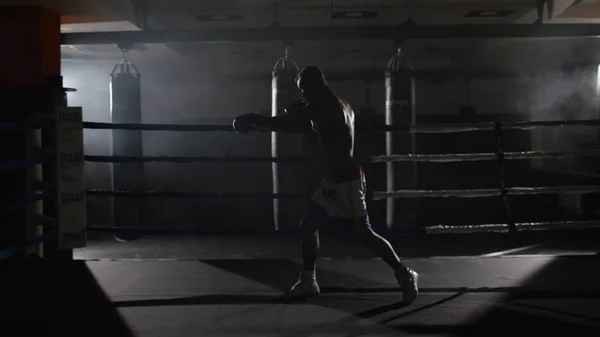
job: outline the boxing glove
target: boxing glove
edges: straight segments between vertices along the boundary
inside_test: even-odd
[[[247,134],[255,130],[255,125],[258,121],[258,120],[263,118],[263,116],[258,114],[250,113],[241,115],[234,119],[233,124],[233,128],[237,133],[242,134]]]

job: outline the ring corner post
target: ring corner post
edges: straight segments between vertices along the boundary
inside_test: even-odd
[[[2,53],[0,57],[3,75],[0,84],[3,107],[0,118],[4,122],[22,122],[33,117],[36,114],[48,112],[47,89],[47,79],[61,77],[60,30],[60,14],[40,6],[2,6],[0,10],[0,36],[4,46],[10,46],[10,52]],[[42,201],[37,201],[25,207],[3,215],[4,222],[15,226],[2,226],[1,242],[3,247],[15,245],[22,247],[43,232],[37,213],[43,210]],[[1,179],[2,186],[11,186],[3,189],[2,200],[6,202],[32,197],[37,193],[36,183],[41,177],[43,169],[38,165],[23,169],[4,172]],[[2,134],[2,144],[12,144],[2,148],[2,160],[23,160],[33,155],[42,143],[42,132],[37,129]],[[29,252],[43,255],[41,244],[26,251],[19,251],[15,259],[24,259]],[[44,249],[49,250],[53,244],[50,240],[44,245]]]

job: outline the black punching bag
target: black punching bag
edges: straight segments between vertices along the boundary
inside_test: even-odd
[[[140,74],[134,65],[124,59],[116,64],[111,74],[110,91],[111,123],[122,123],[141,124],[141,89]],[[143,191],[143,163],[112,163],[112,190],[137,191]],[[113,198],[113,224],[117,226],[138,227],[142,221],[142,200],[135,198]],[[141,131],[133,130],[112,130],[112,156],[143,156],[142,136]],[[115,238],[121,241],[135,239],[135,234],[118,233]]]
[[[389,62],[385,71],[386,101],[385,121],[386,125],[412,125],[416,124],[415,101],[415,83],[414,70],[409,61],[405,59],[399,47],[398,52]],[[387,192],[401,189],[417,189],[417,167],[416,162],[398,162],[396,163],[386,163]],[[386,224],[389,230],[394,226],[416,226],[417,203],[415,199],[406,199],[398,200],[394,198],[388,198],[386,204]],[[386,155],[416,153],[416,140],[414,134],[393,132],[386,132]]]
[[[285,56],[278,60],[272,72],[272,117],[279,116],[285,114],[285,108],[301,98],[295,80],[298,70],[296,63],[288,57],[286,48]],[[297,163],[272,163],[273,193],[306,193],[306,187],[304,183],[303,168]],[[306,204],[305,200],[289,199],[273,199],[274,230],[286,228],[296,228],[302,218]],[[300,134],[280,133],[272,133],[272,157],[278,157],[303,156],[303,147],[304,135]]]

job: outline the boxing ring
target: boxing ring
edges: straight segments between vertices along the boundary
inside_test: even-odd
[[[499,197],[564,193],[575,193],[580,194],[600,192],[600,185],[586,186],[518,187],[507,187],[501,176],[500,188],[461,190],[412,190],[376,191],[372,193],[372,200],[380,200],[392,198],[476,198]],[[421,162],[445,163],[473,161],[496,161],[501,171],[505,161],[512,160],[543,159],[561,159],[582,156],[596,156],[600,154],[600,150],[580,150],[564,152],[540,151],[505,152],[499,147],[497,153],[417,154],[408,154],[370,157],[372,163]],[[569,127],[578,126],[595,127],[600,126],[600,120],[578,120],[576,121],[538,121],[491,123],[477,123],[450,125],[425,125],[403,126],[386,125],[361,131],[366,132],[393,132],[415,134],[453,133],[479,131],[528,130],[540,127]],[[262,157],[240,156],[214,157],[136,156],[108,156],[86,155],[85,160],[89,162],[104,163],[150,163],[154,162],[173,163],[264,163],[291,163],[314,162],[316,158],[304,157]],[[493,231],[524,230],[599,227],[600,221],[569,221],[565,222],[551,222],[488,224],[461,226],[435,225],[410,230],[416,233],[467,233]],[[308,196],[289,193],[270,194],[258,193],[181,193],[169,191],[117,191],[96,189],[87,191],[87,195],[114,197],[220,198],[261,198],[302,199]],[[146,131],[233,132],[231,125],[142,125],[86,122],[83,126],[88,129],[113,129]],[[133,228],[92,226],[90,230],[137,230]],[[182,232],[201,233],[203,230],[181,229]],[[171,231],[165,227],[164,231]]]
[[[566,229],[580,230],[598,227],[598,221],[581,221],[518,223],[512,217],[505,223],[458,226],[438,225],[408,229],[413,236],[409,239],[391,240],[409,265],[421,274],[421,293],[416,302],[406,308],[398,305],[398,290],[385,265],[364,254],[344,251],[340,243],[324,237],[324,256],[319,263],[318,272],[323,294],[310,302],[286,304],[277,302],[276,296],[294,281],[300,266],[294,243],[298,238],[269,233],[245,233],[237,239],[218,237],[198,229],[149,228],[88,225],[85,219],[85,197],[76,197],[83,186],[83,170],[77,176],[72,170],[83,169],[83,162],[141,163],[157,162],[180,163],[212,162],[237,163],[260,162],[307,162],[314,158],[232,157],[151,157],[82,155],[84,129],[108,129],[181,132],[233,132],[231,125],[161,125],[82,122],[80,108],[62,108],[55,115],[45,115],[21,122],[0,124],[1,132],[33,132],[44,128],[56,131],[55,145],[41,148],[31,159],[1,163],[1,171],[20,170],[30,166],[50,165],[57,175],[34,186],[35,193],[3,207],[3,212],[18,211],[38,202],[56,199],[70,201],[76,208],[66,209],[59,201],[54,217],[39,210],[32,223],[43,225],[43,234],[3,249],[0,254],[4,271],[3,298],[12,308],[0,326],[25,332],[40,331],[77,334],[108,333],[125,336],[209,335],[298,336],[395,336],[402,334],[449,336],[514,333],[515,327],[536,329],[537,334],[553,333],[560,327],[582,336],[595,335],[600,327],[600,277],[593,270],[597,269],[598,256],[557,256],[552,254],[532,256],[482,254],[474,256],[412,257],[408,251],[422,243],[420,236],[436,235],[438,244],[475,233],[527,233],[533,230]],[[448,162],[495,160],[500,168],[500,187],[474,190],[398,190],[373,192],[372,199],[408,198],[504,198],[508,196],[563,193],[592,193],[600,191],[600,186],[507,187],[501,173],[505,161],[538,158],[565,158],[577,156],[598,156],[600,150],[582,150],[565,153],[535,151],[505,152],[499,144],[497,153],[443,154],[399,154],[371,157],[372,163],[409,162]],[[599,126],[597,120],[475,123],[455,125],[385,125],[362,131],[392,133],[445,133],[490,130],[501,136],[501,130],[515,129],[528,130],[540,127]],[[85,236],[64,236],[80,229],[89,232],[133,231],[155,236],[125,243],[111,243],[120,250],[132,246],[132,255],[119,258],[86,255]],[[87,197],[250,198],[306,198],[297,194],[217,193],[181,193],[173,191],[88,190],[84,191]],[[165,234],[202,237],[202,250],[227,251],[222,254],[201,253],[187,258],[144,255],[143,251],[158,250]],[[24,264],[13,263],[23,251],[34,254],[42,242],[45,246],[59,244],[59,250],[82,249],[78,259],[65,264],[35,259]],[[39,312],[45,313],[27,326],[23,317],[30,316],[30,303],[36,303]],[[266,249],[269,253],[252,253],[252,245]],[[456,244],[476,245],[479,237]],[[568,232],[559,231],[558,237],[568,237]],[[65,190],[71,194],[70,198],[61,197]],[[65,162],[70,162],[69,171],[64,169]]]

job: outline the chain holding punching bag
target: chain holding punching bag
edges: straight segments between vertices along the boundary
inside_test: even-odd
[[[415,98],[415,83],[414,70],[411,64],[403,55],[400,46],[396,55],[389,61],[385,71],[386,102],[385,121],[386,125],[414,125],[416,121]],[[415,189],[417,185],[417,166],[416,162],[408,163],[386,163],[387,192],[401,189]],[[417,204],[415,199],[402,199],[400,203],[393,198],[388,198],[386,202],[386,224],[389,230],[397,223],[406,226],[416,226],[416,219]],[[416,139],[414,134],[404,133],[386,132],[386,155],[416,153]]]
[[[290,48],[286,48],[284,56],[277,61],[272,72],[272,117],[279,116],[286,114],[286,108],[296,105],[300,98],[300,93],[295,80],[299,69],[295,62],[287,56]],[[309,194],[317,185],[309,183],[315,169],[313,164],[299,163],[272,163],[273,193],[294,193]],[[313,149],[312,140],[312,135],[297,133],[272,133],[272,157],[279,157],[285,156],[302,157],[310,156]],[[273,199],[273,217],[275,231],[284,228],[296,228],[304,215],[306,204],[305,200],[299,200]]]
[[[111,123],[122,123],[141,124],[141,87],[140,74],[136,67],[124,58],[115,65],[111,74],[110,91]],[[139,191],[143,190],[143,163],[112,163],[112,190]],[[127,198],[113,198],[113,225],[118,226],[138,227],[142,222],[143,206],[141,199]],[[143,156],[142,131],[132,130],[112,130],[112,156]],[[120,233],[115,236],[117,240],[122,241],[135,239],[136,235],[125,233]]]

